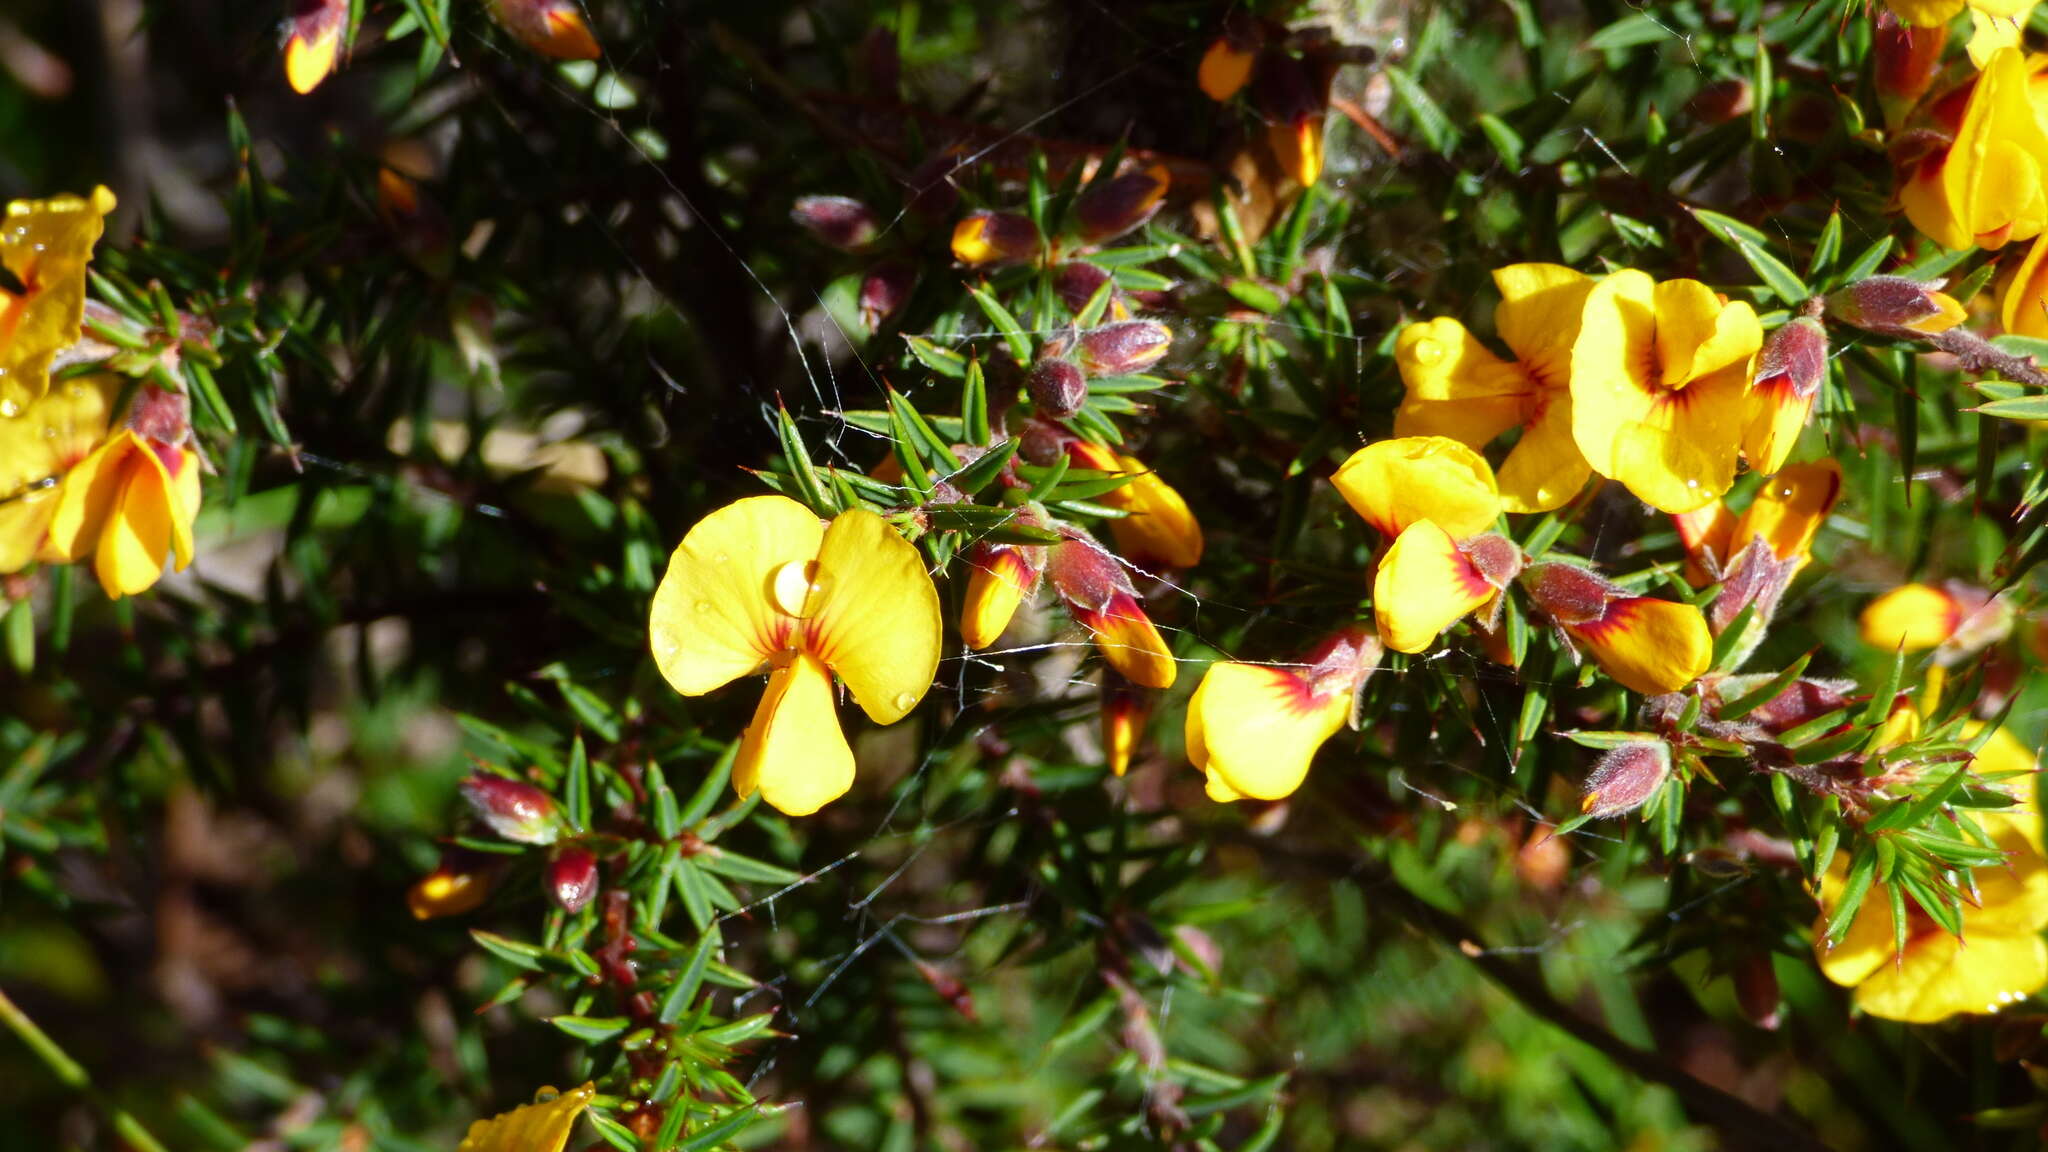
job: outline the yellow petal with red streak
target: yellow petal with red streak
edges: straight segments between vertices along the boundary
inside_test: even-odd
[[[1317,749],[1347,722],[1350,704],[1349,694],[1315,695],[1301,677],[1286,669],[1223,661],[1210,666],[1188,704],[1187,743],[1191,761],[1210,775],[1212,797],[1222,791],[1230,797],[1277,800],[1293,793],[1303,781]]]
[[[1693,682],[1707,670],[1712,658],[1713,638],[1699,609],[1690,605],[1645,597],[1631,597],[1610,601],[1601,619],[1567,628],[1608,675],[1630,690],[1649,696],[1674,692]]]
[[[1419,521],[1403,531],[1382,559],[1373,584],[1373,602],[1380,638],[1388,649],[1409,654],[1426,651],[1449,625],[1486,604],[1497,592],[1457,547],[1452,537],[1433,521]]]

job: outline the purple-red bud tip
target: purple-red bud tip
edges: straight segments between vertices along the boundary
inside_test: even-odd
[[[1627,744],[1610,750],[1601,760],[1587,780],[1582,812],[1597,817],[1617,816],[1635,810],[1645,804],[1670,773],[1671,757],[1669,746],[1660,741]]]
[[[825,243],[848,251],[862,248],[871,242],[879,232],[879,220],[872,210],[858,200],[841,196],[805,196],[796,201],[791,212],[791,219]]]
[[[595,896],[599,887],[597,860],[593,853],[582,847],[569,847],[556,854],[549,864],[547,874],[547,892],[561,908],[572,914],[587,906]]]
[[[560,817],[553,800],[547,793],[532,785],[489,774],[479,774],[462,781],[462,793],[480,819],[499,837],[515,842],[540,845],[552,843],[560,834]]]
[[[1546,563],[1529,568],[1522,576],[1523,586],[1537,606],[1561,624],[1583,624],[1600,619],[1605,613],[1608,601],[1624,593],[1613,584],[1591,570],[1565,563]]]

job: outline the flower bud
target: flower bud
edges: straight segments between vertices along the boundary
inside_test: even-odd
[[[1028,463],[1040,466],[1050,466],[1067,454],[1067,445],[1075,439],[1072,433],[1051,420],[1033,418],[1024,422],[1017,434],[1019,445],[1018,455]]]
[[[1037,590],[1044,564],[1044,547],[995,544],[979,542],[967,552],[968,584],[961,608],[960,629],[963,641],[970,650],[978,651],[992,646],[1007,628],[1018,607]]]
[[[1789,456],[1809,418],[1827,370],[1828,346],[1825,331],[1819,320],[1802,314],[1775,330],[1763,345],[1752,386],[1745,398],[1746,418],[1742,447],[1753,468],[1766,475],[1775,474]]]
[[[145,439],[168,445],[180,445],[190,438],[189,407],[187,398],[181,393],[166,390],[150,385],[144,385],[138,388],[129,408],[127,423],[132,430]]]
[[[552,799],[547,793],[532,785],[498,776],[480,773],[463,780],[461,790],[477,816],[497,835],[504,839],[520,843],[543,845],[552,843],[561,833],[561,816]]]
[[[572,914],[581,910],[591,902],[599,888],[597,860],[593,853],[581,846],[571,846],[557,853],[549,863],[546,881],[547,893],[563,910]]]
[[[1174,657],[1145,612],[1119,561],[1083,532],[1070,526],[1061,528],[1065,539],[1050,547],[1046,573],[1074,616],[1092,635],[1100,652],[1115,670],[1138,685],[1161,689],[1173,686],[1177,670]]]
[[[1601,818],[1625,814],[1641,807],[1664,782],[1671,770],[1670,747],[1661,741],[1645,741],[1623,745],[1609,751],[1589,775],[1581,808],[1582,813]]]
[[[1076,199],[1074,210],[1082,241],[1091,244],[1107,241],[1139,227],[1156,214],[1170,185],[1170,176],[1166,167],[1154,164],[1138,172],[1126,173],[1098,182]]]
[[[1040,247],[1040,237],[1031,220],[1020,213],[979,210],[970,213],[957,224],[952,235],[951,248],[956,261],[969,267],[985,267],[1021,263],[1036,257]]]
[[[1896,128],[1929,88],[1936,74],[1947,35],[1946,26],[1914,27],[1901,22],[1888,8],[1879,7],[1875,13],[1873,30],[1874,84],[1888,127]]]
[[[1142,695],[1119,676],[1105,674],[1100,708],[1101,736],[1106,763],[1116,777],[1124,776],[1149,716],[1149,710]]]
[[[294,15],[286,22],[287,38],[284,50],[284,61],[288,82],[295,92],[305,94],[317,87],[334,68],[348,12],[348,0],[299,0]]]
[[[1747,953],[1737,962],[1733,977],[1738,1004],[1745,1017],[1754,1025],[1764,1030],[1775,1030],[1780,1024],[1780,990],[1769,951]]]
[[[854,251],[866,247],[880,232],[880,222],[875,213],[860,201],[849,197],[820,195],[800,197],[791,208],[791,219],[822,242],[846,251]]]
[[[1087,376],[1112,376],[1141,372],[1159,362],[1171,347],[1172,333],[1165,325],[1156,321],[1128,321],[1091,330],[1080,338],[1081,365]]]
[[[1610,582],[1588,569],[1565,563],[1544,563],[1527,569],[1522,578],[1524,587],[1533,602],[1547,614],[1562,624],[1580,624],[1597,620],[1603,615],[1610,600],[1624,593]]]
[[[1710,83],[1698,90],[1685,104],[1685,111],[1703,125],[1711,126],[1722,124],[1748,115],[1752,105],[1752,91],[1747,79],[1729,78]]]
[[[1898,276],[1871,276],[1841,289],[1826,297],[1826,312],[1839,320],[1882,335],[1905,336],[1932,335],[1960,324],[1966,315],[1960,303],[1939,291],[1945,280],[1918,281]]]
[[[490,884],[488,866],[477,854],[459,850],[450,850],[444,854],[436,869],[410,887],[407,894],[408,908],[416,919],[423,920],[463,914],[479,906],[488,895]]]
[[[1032,401],[1045,416],[1064,419],[1078,411],[1087,398],[1087,381],[1081,369],[1069,360],[1049,358],[1036,361],[1026,378],[1026,389]]]
[[[870,270],[863,279],[859,300],[859,308],[863,323],[872,331],[907,302],[916,284],[916,269],[894,261],[881,264]]]
[[[576,0],[487,0],[487,7],[499,25],[534,52],[558,60],[595,60],[601,56],[601,50],[585,22]]]
[[[1111,272],[1097,265],[1079,261],[1061,263],[1055,271],[1053,286],[1055,292],[1069,311],[1077,314],[1085,307],[1102,285],[1111,279]],[[1116,308],[1117,302],[1112,296],[1112,308]]]

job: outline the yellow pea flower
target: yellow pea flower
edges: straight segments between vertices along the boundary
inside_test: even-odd
[[[50,364],[57,352],[78,342],[83,317],[86,269],[94,246],[102,234],[105,216],[115,207],[114,195],[102,186],[88,197],[66,196],[8,203],[0,229],[0,262],[24,290],[19,294],[0,285],[0,419],[14,419],[48,390]]]
[[[1136,595],[1136,591],[1118,560],[1076,527],[1066,526],[1061,529],[1065,539],[1049,548],[1046,572],[1077,623],[1089,631],[1097,648],[1116,672],[1137,685],[1158,689],[1170,688],[1178,674],[1174,657]]]
[[[330,74],[336,62],[348,15],[348,0],[301,0],[296,6],[296,13],[287,23],[287,37],[283,54],[287,80],[293,90],[302,95],[310,92]]]
[[[2017,45],[2036,0],[1886,0],[1885,6],[1907,26],[1925,28],[1944,28],[1967,7],[1972,17],[1973,34],[1968,47],[1970,58],[1980,69],[1997,49]]]
[[[1976,896],[1961,904],[1962,937],[1949,934],[1908,900],[1905,948],[1899,952],[1890,903],[1874,890],[1868,894],[1839,942],[1828,948],[1823,935],[1846,886],[1847,864],[1840,856],[1822,882],[1814,948],[1822,973],[1839,985],[1854,988],[1853,1003],[1870,1016],[1927,1024],[1965,1013],[1993,1013],[2048,984],[2048,947],[2039,934],[2048,924],[2048,858],[2044,858],[2034,753],[2006,730],[1998,729],[1976,755],[1972,771],[1985,776],[2018,773],[1995,781],[2018,801],[2012,808],[1973,811],[1972,815],[2007,859],[2003,864],[1976,869],[1970,877]],[[1967,737],[1982,730],[1974,722],[1963,729]]]
[[[58,506],[62,477],[92,452],[105,436],[121,385],[117,377],[100,374],[62,382],[12,420],[0,420],[0,574],[17,572],[36,559],[57,560],[48,550],[48,528]]]
[[[415,918],[421,921],[464,914],[481,905],[488,896],[491,885],[491,875],[485,868],[465,866],[460,860],[444,857],[435,870],[414,883],[407,891],[407,907]]]
[[[596,1094],[594,1084],[587,1084],[560,1094],[546,1086],[536,1093],[535,1102],[486,1120],[474,1121],[456,1152],[562,1152],[578,1118],[589,1106]]]
[[[1725,301],[1702,283],[1690,280],[1656,281],[1638,270],[1622,270],[1604,277],[1588,293],[1579,334],[1570,356],[1574,439],[1594,471],[1622,482],[1640,499],[1667,513],[1691,512],[1725,493],[1732,483],[1747,416],[1744,400],[1763,335],[1754,312],[1747,303]]]
[[[2001,325],[2007,333],[2037,338],[2048,338],[2048,231],[2037,237],[2024,258],[2005,278],[1999,299]]]
[[[1904,173],[1898,197],[1907,218],[1925,235],[1948,248],[1980,247],[1994,250],[2011,241],[2032,239],[2048,225],[2048,193],[2043,190],[2043,176],[2048,173],[2048,140],[2031,99],[2029,68],[2019,48],[2007,47],[1993,53],[1969,93],[1962,119],[1950,143],[1911,161]]]
[[[508,32],[536,53],[558,60],[593,60],[601,57],[601,49],[585,22],[577,4],[571,0],[489,0],[487,5],[496,21]]]
[[[1734,667],[1762,641],[1789,585],[1810,559],[1812,541],[1838,498],[1842,481],[1839,467],[1832,459],[1785,467],[1763,485],[1741,517],[1731,519],[1718,501],[1701,511],[1675,517],[1688,550],[1688,572],[1699,584],[1717,578],[1722,584],[1708,611],[1708,620],[1715,635],[1724,634],[1748,608],[1751,617],[1735,647]],[[1709,511],[1715,515],[1702,528],[1701,521]]]
[[[1912,582],[1885,593],[1867,605],[1859,620],[1863,642],[1878,648],[1911,652],[1935,648],[1937,664],[1949,665],[2008,636],[2013,624],[2013,612],[2007,600],[1954,580],[1935,585]]]
[[[108,597],[118,598],[146,591],[161,577],[167,558],[182,572],[194,558],[192,526],[201,502],[198,454],[168,437],[149,434],[145,405],[162,405],[181,440],[184,429],[184,398],[145,389],[131,411],[130,426],[120,429],[66,473],[49,520],[46,554],[53,559],[74,563],[92,553],[96,575]]]
[[[1355,625],[1336,634],[1306,656],[1298,668],[1219,661],[1211,665],[1189,701],[1185,725],[1185,743],[1190,761],[1207,775],[1207,795],[1221,803],[1242,799],[1277,800],[1292,794],[1303,782],[1317,748],[1350,722],[1357,693],[1378,664],[1383,649],[1371,628]]]
[[[1398,336],[1395,358],[1407,390],[1395,421],[1395,436],[1442,435],[1481,449],[1509,428],[1523,428],[1522,436],[1506,457],[1498,479],[1501,502],[1508,512],[1539,512],[1561,507],[1582,488],[1591,470],[1573,437],[1572,350],[1593,278],[1558,265],[1530,263],[1507,266],[1492,273],[1503,299],[1494,312],[1495,326],[1515,358],[1507,361],[1495,355],[1457,320],[1445,317],[1409,325]]]
[[[1065,449],[1075,465],[1115,475],[1133,476],[1129,483],[1095,498],[1104,505],[1130,514],[1110,522],[1110,532],[1125,557],[1141,568],[1187,568],[1199,563],[1205,545],[1201,527],[1181,495],[1154,472],[1132,457],[1118,454],[1106,446],[1078,439],[1068,441]]]
[[[1491,468],[1477,452],[1455,439],[1431,436],[1399,438],[1377,442],[1355,452],[1337,471],[1332,482],[1352,507],[1391,544],[1380,558],[1372,589],[1378,633],[1387,648],[1404,653],[1422,653],[1456,620],[1488,606],[1521,568],[1521,554],[1509,540],[1488,531],[1499,517],[1502,503]]]
[[[969,570],[967,587],[963,600],[959,628],[967,648],[978,651],[994,645],[1008,626],[1018,607],[1037,589],[1044,563],[1044,548],[1034,546],[980,544],[969,550],[964,558]]]
[[[941,648],[938,596],[918,552],[879,516],[864,509],[848,509],[825,526],[807,508],[781,495],[745,498],[709,514],[690,529],[673,554],[654,598],[650,620],[650,647],[663,676],[683,696],[703,695],[767,665],[770,679],[733,765],[733,785],[742,798],[758,789],[769,804],[788,815],[807,815],[842,795],[851,787],[855,760],[836,716],[830,677],[836,673],[871,720],[893,724],[915,707],[932,682]]]
[[[1562,563],[1547,563],[1529,569],[1522,582],[1531,599],[1552,621],[1578,654],[1582,648],[1609,676],[1627,688],[1647,696],[1676,692],[1705,673],[1712,661],[1713,638],[1701,610],[1689,604],[1635,596],[1588,569]]]

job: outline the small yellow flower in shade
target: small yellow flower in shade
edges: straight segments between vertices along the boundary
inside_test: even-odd
[[[1588,569],[1561,563],[1548,563],[1529,568],[1522,581],[1533,603],[1550,617],[1576,653],[1582,648],[1610,677],[1628,689],[1648,696],[1676,692],[1704,674],[1712,660],[1713,638],[1702,612],[1692,605],[1633,595]]]
[[[1281,171],[1305,188],[1316,183],[1325,164],[1323,115],[1317,113],[1267,125],[1267,143]]]
[[[1501,503],[1490,467],[1472,448],[1446,437],[1405,437],[1377,442],[1353,454],[1336,472],[1332,481],[1351,506],[1390,542],[1374,575],[1373,602],[1380,635],[1387,649],[1414,654],[1430,648],[1442,631],[1462,617],[1497,602],[1497,593],[1520,571],[1521,552],[1507,539],[1487,531],[1500,516]]]
[[[1492,273],[1503,299],[1494,312],[1494,324],[1515,358],[1503,361],[1453,318],[1439,318],[1406,326],[1398,337],[1395,358],[1407,390],[1395,422],[1396,436],[1442,435],[1480,449],[1509,428],[1522,428],[1522,436],[1506,458],[1499,476],[1500,501],[1509,512],[1532,512],[1556,509],[1581,490],[1591,470],[1572,436],[1571,351],[1594,279],[1563,266],[1531,263],[1507,266]]]
[[[435,870],[416,882],[408,889],[407,903],[411,913],[418,921],[460,915],[473,910],[484,902],[490,890],[490,877],[488,871],[451,854],[444,857]]]
[[[1112,671],[1105,674],[1100,707],[1101,735],[1105,760],[1114,775],[1120,777],[1125,775],[1149,719],[1150,709],[1144,696]]]
[[[1938,585],[1915,583],[1904,585],[1883,594],[1866,607],[1859,621],[1863,642],[1887,650],[1902,649],[1909,652],[1933,649],[1938,664],[1950,665],[2008,636],[2015,620],[2008,599],[1951,579]]]
[[[1066,451],[1076,466],[1133,478],[1126,484],[1096,497],[1103,505],[1129,513],[1123,518],[1109,522],[1111,533],[1125,557],[1141,568],[1188,568],[1200,562],[1205,541],[1199,524],[1179,493],[1133,457],[1120,455],[1107,447],[1078,439],[1067,442]]]
[[[475,1120],[456,1152],[562,1152],[578,1118],[590,1105],[596,1094],[593,1083],[559,1094],[552,1088],[542,1088],[536,1093],[535,1102],[486,1120]]]
[[[118,598],[146,591],[161,577],[167,558],[182,572],[195,556],[192,526],[201,504],[198,454],[182,445],[187,429],[183,397],[144,387],[131,407],[127,424],[67,472],[49,522],[46,552],[51,558],[73,563],[92,553],[96,575],[108,597]]]
[[[1356,624],[1330,638],[1293,667],[1224,662],[1212,664],[1189,701],[1184,739],[1191,763],[1206,773],[1208,796],[1222,803],[1241,799],[1276,800],[1292,794],[1304,780],[1317,749],[1351,720],[1357,693],[1379,664],[1382,648],[1371,628]]]
[[[930,687],[940,651],[940,612],[937,594],[918,551],[876,514],[860,508],[843,511],[826,528],[807,508],[781,495],[737,500],[700,520],[677,547],[655,596],[650,619],[650,647],[663,676],[683,696],[703,695],[767,665],[771,676],[733,766],[733,785],[742,798],[759,789],[767,803],[788,815],[807,815],[847,792],[854,776],[854,758],[836,716],[830,678],[835,672],[868,716],[879,724],[893,724],[911,710]]]
[[[50,364],[59,351],[79,341],[84,310],[86,267],[116,200],[106,188],[96,188],[90,197],[65,196],[8,203],[0,227],[0,261],[16,283],[0,286],[0,419],[14,419],[48,390]]]
[[[2014,807],[1971,812],[1994,846],[2008,854],[2004,863],[1974,870],[1961,905],[1962,936],[1950,935],[1908,899],[1904,949],[1900,950],[1890,902],[1873,888],[1838,942],[1829,948],[1823,936],[1846,887],[1847,865],[1840,854],[1821,884],[1820,915],[1814,928],[1816,956],[1824,976],[1854,990],[1853,1003],[1868,1015],[1914,1023],[1929,1023],[1964,1014],[1993,1013],[2048,985],[2048,950],[2039,933],[2048,925],[2048,860],[2043,857],[2035,755],[2003,729],[1995,732],[1973,760],[1972,770],[2015,797]],[[1982,730],[1973,724],[1965,729],[1966,737]]]
[[[2029,69],[2019,48],[2002,48],[1991,56],[1970,92],[1960,124],[1951,142],[1908,163],[1898,196],[1907,218],[1925,235],[1946,247],[1996,249],[2011,241],[2032,239],[2048,224],[2048,195],[2043,188],[2043,174],[2048,171],[2048,140],[2029,96]]]
[[[338,56],[341,37],[347,22],[348,0],[299,0],[295,14],[287,23],[287,36],[283,55],[287,80],[293,90],[302,95],[311,92],[332,72]]]
[[[91,453],[105,436],[122,382],[112,375],[98,374],[61,382],[13,420],[0,420],[0,574],[17,572],[38,558],[57,559],[47,552],[48,529],[60,498],[62,476]]]
[[[1252,75],[1257,60],[1261,37],[1258,23],[1233,11],[1225,20],[1222,32],[1206,49],[1198,67],[1198,85],[1206,96],[1219,103],[1228,101],[1246,86]]]
[[[504,29],[536,53],[556,60],[594,60],[601,56],[601,49],[585,22],[575,0],[488,0],[488,6],[493,16]]]
[[[1044,564],[1044,548],[1026,545],[978,544],[967,552],[964,558],[970,572],[961,610],[960,631],[966,647],[978,651],[990,647],[1000,638],[1020,605],[1036,591]]]
[[[951,250],[958,263],[971,268],[1004,266],[1032,260],[1039,253],[1040,237],[1030,218],[1019,213],[978,210],[965,215],[956,225],[951,240]]]
[[[1143,687],[1162,689],[1172,686],[1178,670],[1172,653],[1146,613],[1119,561],[1077,528],[1062,527],[1064,541],[1050,547],[1046,573],[1076,621],[1090,632],[1099,651],[1118,674]]]
[[[1729,490],[1746,421],[1745,395],[1763,335],[1754,312],[1746,303],[1724,301],[1704,284],[1689,279],[1659,282],[1632,268],[1609,274],[1590,290],[1572,355],[1573,437],[1594,471],[1622,482],[1639,498],[1662,511],[1676,513],[1698,509]]]

